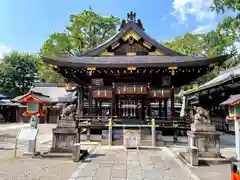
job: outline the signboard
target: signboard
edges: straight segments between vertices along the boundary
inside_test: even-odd
[[[170,81],[170,77],[169,76],[166,76],[162,77],[162,86],[170,86],[171,82]]]
[[[92,80],[92,85],[99,86],[103,85],[103,79],[101,78],[95,78],[93,79]]]
[[[139,130],[124,130],[123,134],[139,134],[140,133]]]
[[[31,128],[22,128],[20,131],[20,132],[17,139],[20,140],[35,140],[37,136],[38,130],[39,129]]]

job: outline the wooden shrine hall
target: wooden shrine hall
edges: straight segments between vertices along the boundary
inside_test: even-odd
[[[219,64],[226,60],[227,56],[201,57],[192,57],[176,52],[161,44],[156,40],[150,37],[146,32],[140,19],[136,19],[136,13],[129,12],[126,20],[123,20],[118,33],[102,44],[86,52],[81,56],[64,56],[42,57],[44,62],[53,66],[54,70],[63,75],[68,83],[73,83],[77,85],[78,97],[78,103],[77,112],[78,116],[98,116],[99,119],[103,116],[109,116],[114,118],[117,123],[133,123],[137,121],[143,124],[153,117],[157,118],[168,117],[169,121],[174,118],[174,88],[187,84],[214,68],[214,66]],[[101,110],[103,102],[111,102],[110,112],[103,115]],[[158,113],[153,115],[150,103],[158,103]],[[87,94],[88,100],[88,105],[87,110],[84,106],[84,98]]]

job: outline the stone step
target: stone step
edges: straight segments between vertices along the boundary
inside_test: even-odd
[[[151,146],[152,145],[152,141],[150,140],[140,140],[140,146]]]
[[[152,137],[149,135],[141,135],[140,139],[141,137],[141,140],[152,140]]]

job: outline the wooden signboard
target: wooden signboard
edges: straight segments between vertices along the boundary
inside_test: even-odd
[[[133,130],[126,130],[126,128],[123,132],[123,134],[139,134],[140,133],[139,130],[135,129],[137,130],[133,129],[135,130],[131,129]]]
[[[167,87],[171,85],[170,77],[169,76],[165,76],[163,77],[162,78],[162,86]]]
[[[124,146],[127,148],[138,148],[140,144],[140,131],[137,129],[133,130],[125,130],[123,131],[124,137]]]
[[[103,79],[101,78],[95,78],[93,79],[92,80],[92,85],[97,86],[101,86],[105,83],[103,83]]]

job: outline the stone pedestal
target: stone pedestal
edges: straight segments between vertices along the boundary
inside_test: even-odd
[[[215,126],[211,124],[191,124],[191,131],[194,132],[215,132],[216,130]]]
[[[198,151],[198,156],[201,157],[213,157],[211,158],[217,157],[221,157],[220,150],[220,135],[223,133],[215,131],[215,129],[214,125],[208,124],[192,124],[191,127],[191,131],[188,131],[187,133],[188,135],[189,151],[190,152],[191,147],[197,147]]]
[[[189,163],[193,166],[198,166],[199,165],[198,156],[198,151],[197,147],[192,147],[190,148],[189,157]]]
[[[72,150],[75,143],[78,143],[79,139],[79,131],[78,124],[76,121],[64,120],[59,120],[57,124],[57,127],[52,130],[53,134],[52,149],[51,147],[50,152],[58,153],[63,152],[68,153],[72,153]]]

